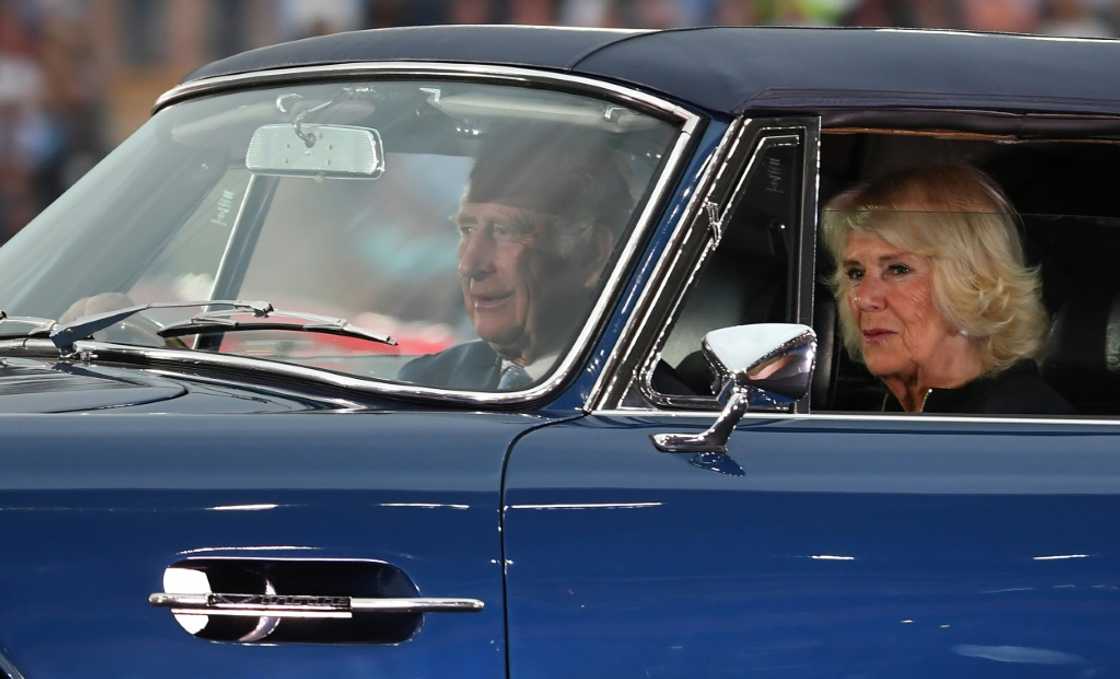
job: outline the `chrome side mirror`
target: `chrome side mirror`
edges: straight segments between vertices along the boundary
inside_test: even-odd
[[[718,329],[706,334],[702,342],[703,352],[722,384],[719,400],[723,407],[713,426],[699,434],[656,434],[651,437],[656,447],[663,452],[726,452],[726,445],[732,431],[750,404],[752,395],[774,398],[778,397],[793,401],[805,395],[811,386],[816,350],[816,336],[811,327],[797,324],[752,324]]]

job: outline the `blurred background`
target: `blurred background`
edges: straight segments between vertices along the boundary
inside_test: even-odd
[[[196,67],[214,59],[269,43],[344,30],[409,25],[452,23],[509,23],[652,28],[703,25],[841,25],[951,28],[1099,37],[1120,33],[1120,0],[0,0],[0,244],[12,235],[146,119],[154,99]]]

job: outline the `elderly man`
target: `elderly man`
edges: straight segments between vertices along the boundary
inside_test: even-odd
[[[545,376],[578,332],[599,289],[601,278],[618,236],[625,227],[634,202],[621,175],[603,144],[591,143],[576,130],[543,135],[537,129],[531,134],[505,134],[486,143],[478,156],[455,220],[459,231],[458,270],[465,310],[481,340],[458,345],[440,353],[415,359],[401,369],[400,379],[420,384],[463,389],[511,391],[527,387]]]

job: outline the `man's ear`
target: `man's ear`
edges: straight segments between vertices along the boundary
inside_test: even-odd
[[[584,287],[589,290],[597,288],[600,284],[614,246],[614,237],[610,230],[599,225],[595,225],[592,229],[592,233],[586,259],[584,259],[586,271],[584,281]]]

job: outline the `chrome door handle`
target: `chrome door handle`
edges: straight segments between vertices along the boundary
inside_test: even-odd
[[[173,614],[224,616],[314,619],[351,619],[357,614],[405,614],[447,612],[476,612],[484,609],[484,602],[478,599],[417,597],[397,598],[367,598],[340,596],[218,593],[200,594],[169,593],[152,593],[148,599],[150,605],[170,609]]]

